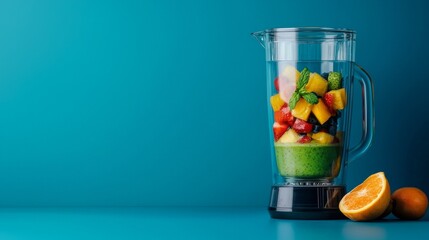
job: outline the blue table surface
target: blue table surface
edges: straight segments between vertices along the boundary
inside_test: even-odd
[[[170,207],[164,208],[0,208],[0,239],[97,239],[315,239],[319,240],[331,239],[429,239],[429,218],[417,221],[402,221],[396,220],[392,217],[378,222],[353,222],[349,220],[278,220],[270,218],[265,208],[185,207],[180,208]]]

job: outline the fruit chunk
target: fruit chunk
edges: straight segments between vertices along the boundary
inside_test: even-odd
[[[286,102],[289,102],[289,100],[293,94],[296,89],[296,83],[294,82],[287,82],[283,84],[280,81],[279,86],[279,93],[282,100]]]
[[[330,133],[321,132],[317,132],[312,135],[312,138],[318,142],[324,144],[328,144],[333,142],[334,138],[335,137],[329,134]]]
[[[314,115],[315,114],[310,114],[310,115],[307,122],[308,122],[314,125],[315,124],[319,124],[318,120],[317,119]]]
[[[313,106],[312,111],[314,115],[320,123],[320,124],[324,124],[332,115],[329,109],[324,103],[323,101],[319,101],[318,103]]]
[[[305,88],[308,92],[313,92],[317,94],[319,96],[323,96],[326,92],[328,88],[328,81],[326,81],[323,77],[316,73],[311,73],[309,79],[309,80]]]
[[[313,126],[313,133],[317,133],[321,131],[322,130],[322,126],[318,124],[317,124]]]
[[[313,127],[313,125],[305,121],[297,118],[292,127],[297,133],[310,133],[312,131]]]
[[[324,97],[323,95],[323,100],[327,106],[328,107],[333,108],[334,100],[334,96],[333,94],[328,92],[329,93],[325,93]]]
[[[275,78],[274,82],[274,86],[277,91],[279,91],[279,80],[278,79],[280,78],[276,77],[278,78]]]
[[[280,138],[278,141],[280,143],[293,143],[297,142],[300,138],[300,135],[297,133],[291,128],[285,132]]]
[[[428,199],[425,193],[419,189],[414,187],[405,187],[396,190],[392,195],[393,207],[392,211],[395,216],[401,219],[408,220],[415,220],[419,219],[425,215],[426,210],[428,206]]]
[[[275,121],[282,124],[286,124],[290,126],[292,126],[294,123],[295,118],[293,116],[289,108],[286,103],[281,107],[282,108],[278,111],[274,112],[274,117]]]
[[[300,72],[294,67],[290,65],[289,65],[285,67],[285,68],[281,74],[281,78],[287,81],[292,82],[297,82],[300,76]]]
[[[322,73],[321,75],[324,79],[328,79],[329,75],[329,73],[327,72]]]
[[[341,110],[344,109],[347,103],[345,88],[341,88],[341,89],[329,91],[328,94],[334,95],[333,96],[333,109],[337,110]]]
[[[340,88],[341,88],[342,80],[342,76],[340,72],[330,72],[328,76],[328,86],[329,90],[336,90]]]
[[[307,121],[313,107],[313,105],[312,105],[302,98],[297,102],[297,103],[295,107],[292,111],[292,115],[297,118]]]
[[[309,136],[305,135],[301,137],[298,141],[298,143],[307,143],[311,142],[312,138]]]
[[[328,108],[331,114],[331,115],[335,115],[336,113],[336,109],[335,111],[333,107],[334,101],[334,95],[332,95],[332,94],[328,92],[329,93],[325,93],[324,97],[323,95],[323,100],[325,104]]]
[[[275,141],[278,141],[281,136],[285,133],[288,128],[288,126],[284,124],[281,124],[277,122],[276,121],[273,125],[273,129],[274,137]]]
[[[388,182],[383,172],[379,172],[370,176],[362,183],[356,187],[344,196],[340,202],[339,207],[341,212],[347,217],[352,220],[357,221],[367,221],[371,220],[376,219],[383,214],[383,213],[388,207],[390,200],[390,187]]]
[[[334,136],[336,135],[337,131],[337,125],[330,125],[328,129],[328,133]]]
[[[281,107],[286,103],[281,99],[279,94],[277,94],[270,97],[270,102],[272,107],[274,111],[279,111]]]
[[[296,89],[296,83],[298,80],[300,76],[300,72],[294,67],[290,65],[288,65],[288,67],[287,65],[281,74],[280,74],[278,82],[280,95],[283,100],[283,101],[288,102],[293,93]]]

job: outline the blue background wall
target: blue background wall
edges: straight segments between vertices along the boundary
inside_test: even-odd
[[[271,177],[265,95],[265,70],[263,49],[248,33],[274,27],[315,26],[344,27],[358,31],[357,61],[369,71],[374,79],[376,94],[376,135],[374,145],[363,158],[349,165],[347,179],[350,186],[356,185],[373,172],[385,170],[393,189],[407,185],[422,187],[429,193],[428,182],[429,159],[427,155],[429,122],[427,92],[429,81],[427,70],[429,16],[424,1],[273,1],[195,0],[173,1],[0,1],[0,206],[93,205],[251,205],[266,206],[268,199]],[[356,114],[354,129],[360,129],[359,118]]]

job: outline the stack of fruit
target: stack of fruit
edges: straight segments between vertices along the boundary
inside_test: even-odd
[[[317,73],[312,73],[305,67],[300,73],[293,67],[289,66],[283,71],[282,75],[274,80],[274,85],[278,93],[270,97],[270,102],[274,112],[274,120],[273,129],[275,141],[281,143],[307,143],[314,142],[326,144],[338,142],[337,131],[337,122],[341,115],[340,110],[344,109],[347,103],[346,92],[342,85],[342,77],[340,72],[330,72],[322,76]]]

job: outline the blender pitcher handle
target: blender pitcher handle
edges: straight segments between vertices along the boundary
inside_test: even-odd
[[[371,145],[374,133],[375,122],[374,109],[374,101],[373,84],[371,78],[367,72],[361,67],[358,64],[354,63],[353,64],[355,78],[359,80],[362,88],[363,106],[363,119],[362,128],[363,126],[362,136],[360,141],[357,145],[350,149],[349,163],[353,161],[357,158],[361,156]]]

